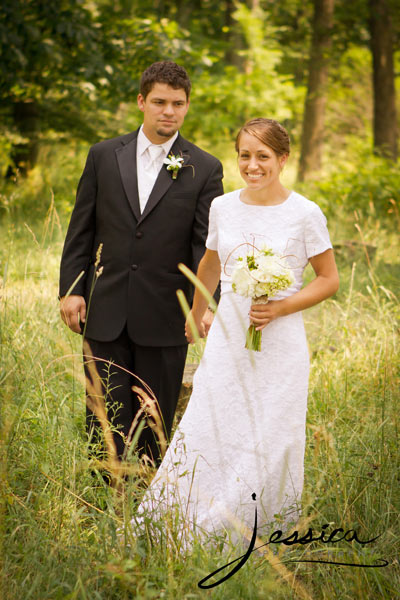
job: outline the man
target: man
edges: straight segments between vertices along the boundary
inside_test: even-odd
[[[102,378],[107,379],[108,399],[112,404],[109,411],[113,423],[119,431],[114,434],[118,455],[122,457],[132,422],[140,406],[137,396],[130,389],[140,381],[126,372],[134,373],[150,387],[159,403],[166,431],[169,437],[180,388],[187,349],[184,328],[184,318],[176,296],[176,290],[181,289],[190,296],[190,285],[177,266],[182,262],[195,271],[205,249],[209,209],[212,199],[222,193],[222,165],[217,159],[183,138],[178,131],[189,108],[190,81],[185,70],[172,62],[165,61],[152,64],[142,75],[137,105],[143,113],[143,126],[136,132],[96,144],[90,150],[78,188],[76,201],[65,241],[60,270],[60,308],[62,319],[75,332],[85,334],[94,357],[115,363],[96,363]],[[146,426],[137,445],[157,462],[159,458],[157,443],[150,428]],[[168,170],[163,161],[170,155],[182,158],[180,169]],[[67,292],[82,270],[85,274],[75,285],[70,296]],[[96,264],[96,253],[102,243],[100,264]],[[100,274],[93,289],[94,274],[100,270]],[[88,410],[88,427],[94,417]]]

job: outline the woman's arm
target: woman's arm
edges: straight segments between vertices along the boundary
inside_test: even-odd
[[[197,276],[211,294],[213,295],[219,282],[221,269],[220,265],[220,261],[217,251],[207,249],[199,264]],[[199,333],[200,337],[205,337],[206,332],[202,320],[205,312],[208,306],[208,302],[204,297],[200,291],[196,288],[191,313]],[[189,343],[193,343],[194,339],[189,323],[190,316],[186,319],[185,328],[185,334]]]
[[[256,329],[261,330],[271,321],[278,317],[285,316],[308,308],[320,302],[333,295],[339,289],[339,278],[332,248],[309,259],[309,261],[315,271],[316,277],[300,291],[284,299],[275,301],[271,301],[266,304],[251,305],[250,315],[251,322],[257,325]]]

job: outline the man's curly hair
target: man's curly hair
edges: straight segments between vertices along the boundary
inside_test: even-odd
[[[155,83],[164,83],[175,89],[184,89],[187,99],[189,98],[191,87],[191,83],[187,73],[184,68],[171,61],[162,61],[151,64],[143,73],[140,82],[140,92],[144,98],[145,98],[152,89]]]

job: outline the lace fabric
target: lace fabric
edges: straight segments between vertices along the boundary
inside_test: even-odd
[[[265,244],[274,251],[288,255],[295,273],[295,284],[278,297],[292,294],[301,288],[303,271],[310,257],[331,247],[325,219],[318,206],[294,192],[283,204],[272,207],[249,206],[240,202],[240,189],[214,200],[211,210],[207,247],[219,252],[222,271],[222,293],[215,319],[210,330],[203,357],[194,377],[192,397],[161,465],[139,508],[136,524],[146,514],[155,518],[175,505],[180,509],[182,527],[191,528],[209,535],[225,530],[237,530],[239,525],[252,529],[254,521],[254,501],[251,494],[256,494],[260,535],[270,530],[277,518],[279,526],[297,520],[303,483],[303,470],[309,365],[308,349],[301,312],[274,320],[263,330],[261,353],[245,349],[245,333],[249,325],[248,316],[251,300],[235,294],[231,288],[229,274],[237,255],[231,251],[240,245],[240,251],[247,253],[247,244]]]

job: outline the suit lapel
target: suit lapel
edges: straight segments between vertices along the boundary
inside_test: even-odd
[[[116,154],[123,186],[132,210],[137,220],[141,218],[139,199],[137,181],[137,166],[136,159],[137,137],[137,132],[135,132],[133,138],[122,146],[116,149]]]
[[[139,223],[148,216],[148,215],[155,207],[171,186],[177,182],[172,179],[172,175],[171,171],[167,171],[166,166],[163,165],[159,173],[149,197],[142,215],[139,217]],[[186,165],[190,161],[190,156],[187,151],[186,144],[184,138],[179,134],[172,147],[169,153],[183,157],[184,161],[183,165]],[[179,171],[177,177],[179,179]]]

